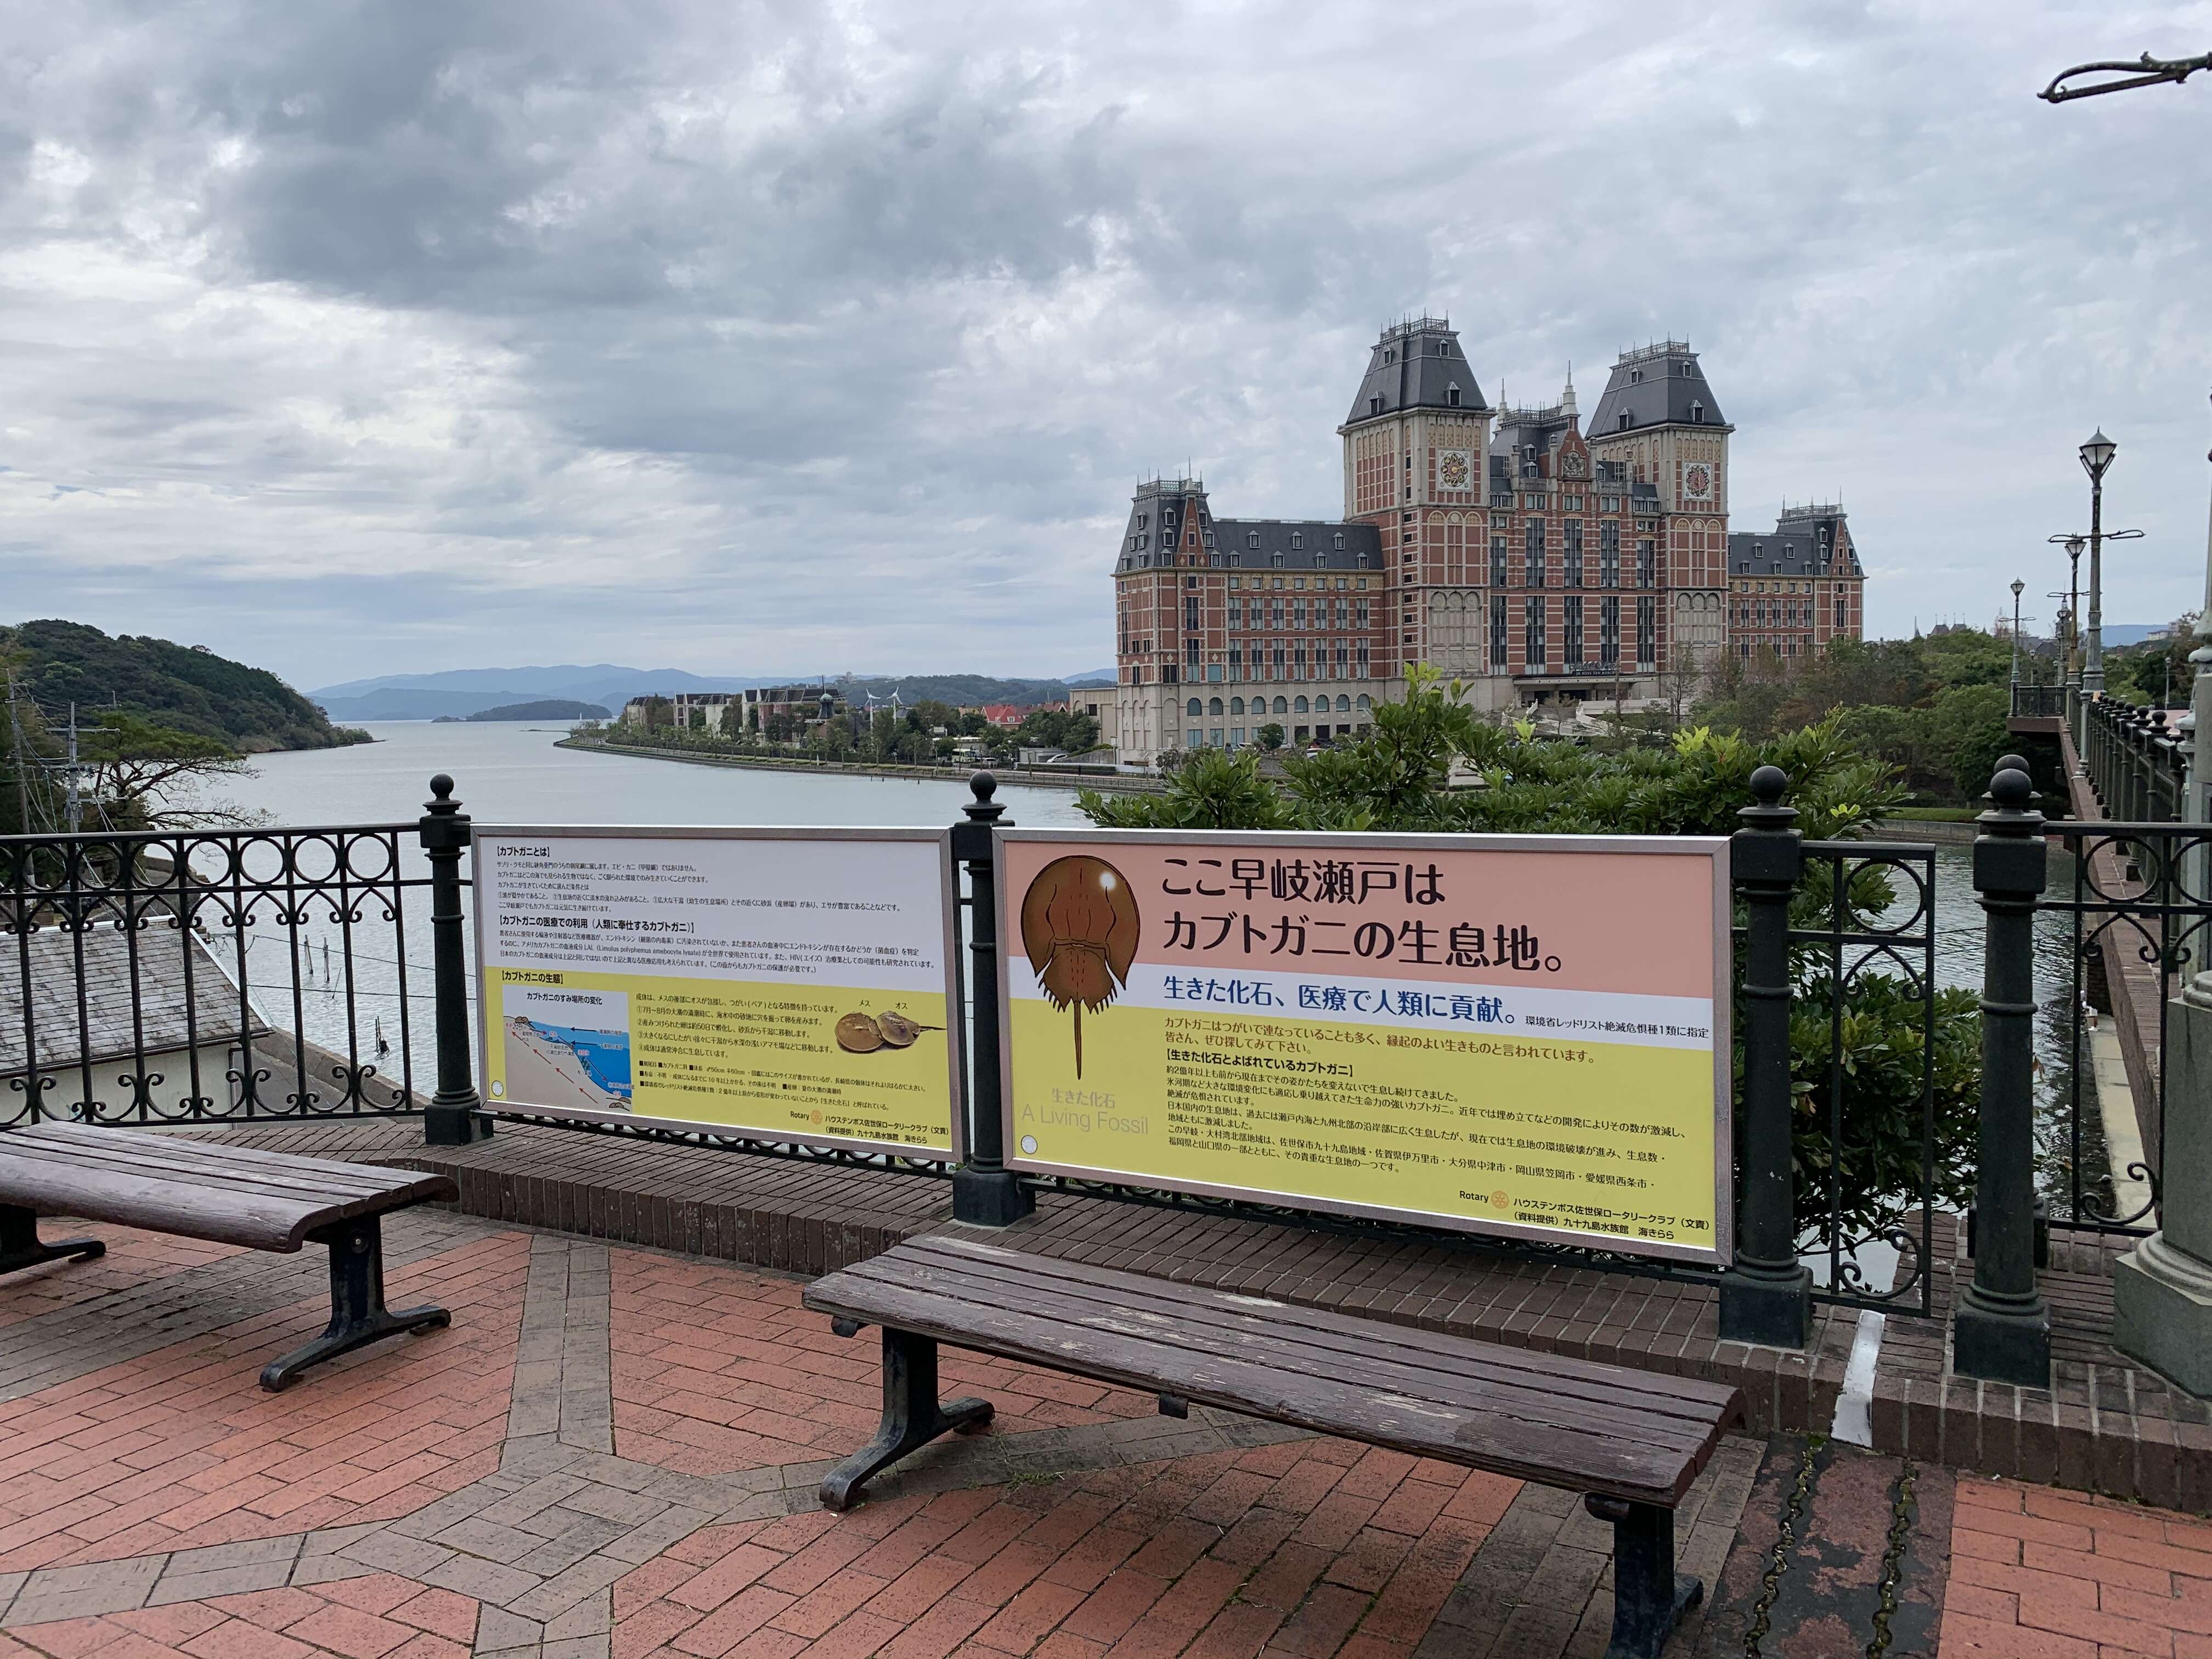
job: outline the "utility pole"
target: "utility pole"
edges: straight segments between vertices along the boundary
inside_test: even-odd
[[[82,805],[79,768],[78,733],[76,702],[69,704],[69,721],[67,732],[66,769],[67,830],[73,835],[80,832],[82,825]]]

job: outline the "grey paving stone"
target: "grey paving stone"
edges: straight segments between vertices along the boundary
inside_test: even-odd
[[[496,1525],[512,1526],[558,1504],[574,1492],[583,1490],[586,1483],[572,1474],[563,1472],[544,1475],[481,1511],[477,1518]]]
[[[545,1634],[548,1642],[610,1634],[614,1626],[611,1589],[600,1589],[589,1595],[566,1611],[545,1621]]]
[[[543,1623],[509,1612],[498,1606],[484,1606],[480,1609],[475,1644],[477,1652],[496,1651],[543,1642]]]
[[[631,1530],[627,1526],[587,1516],[578,1516],[556,1536],[514,1563],[523,1570],[549,1577],[560,1573]]]
[[[474,1516],[509,1494],[507,1490],[482,1480],[435,1501],[411,1514],[391,1523],[384,1529],[408,1537],[428,1540],[450,1526]]]
[[[380,1570],[340,1554],[304,1555],[292,1565],[289,1583],[299,1587],[371,1576]]]
[[[549,1620],[560,1617],[584,1601],[608,1589],[615,1582],[634,1569],[632,1563],[603,1555],[593,1555],[579,1561],[538,1588],[507,1602],[510,1608],[525,1615]]]
[[[432,1541],[468,1556],[502,1564],[514,1564],[539,1547],[544,1540],[515,1527],[497,1525],[479,1516],[468,1518],[437,1534]]]
[[[336,1553],[359,1538],[386,1530],[387,1523],[372,1523],[315,1529],[303,1535],[302,1554],[325,1554]],[[441,1498],[440,1503],[451,1501]]]
[[[608,1546],[604,1553],[606,1556],[634,1565],[643,1565],[701,1527],[719,1520],[771,1518],[771,1514],[738,1516],[720,1515],[674,1504]]]
[[[101,1613],[132,1610],[144,1606],[167,1563],[167,1555],[156,1555],[64,1568],[46,1568],[32,1571],[18,1589],[3,1622],[13,1626],[90,1617]]]
[[[451,1590],[495,1606],[501,1606],[534,1589],[540,1581],[535,1576],[493,1561],[465,1555],[456,1557],[427,1571],[422,1582]]]
[[[606,1454],[583,1453],[566,1467],[567,1471],[596,1485],[614,1487],[630,1492],[641,1492],[667,1472],[655,1466],[630,1461]]]
[[[519,1440],[511,1437],[502,1449],[501,1473],[532,1478],[560,1469],[586,1454],[579,1449],[563,1446],[549,1436],[542,1435]]]
[[[0,1573],[0,1618],[4,1618],[7,1609],[18,1590],[29,1577],[27,1572]]]
[[[276,1561],[289,1563],[301,1553],[304,1535],[294,1534],[268,1539],[240,1541],[173,1552],[169,1558],[167,1575],[203,1573],[225,1568]]]
[[[288,1558],[246,1564],[196,1573],[165,1573],[147,1597],[146,1605],[152,1606],[281,1588],[292,1582],[294,1562]]]
[[[557,1507],[632,1527],[641,1525],[667,1508],[666,1501],[628,1491],[588,1484],[562,1500]]]
[[[611,1659],[611,1637],[600,1634],[545,1642],[540,1650],[541,1659]]]
[[[385,1529],[351,1542],[341,1553],[344,1557],[377,1568],[418,1578],[432,1568],[452,1558],[455,1552],[435,1544]]]

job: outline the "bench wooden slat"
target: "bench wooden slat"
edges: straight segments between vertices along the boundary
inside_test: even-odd
[[[1491,1352],[1453,1356],[1449,1350],[1425,1352],[1419,1364],[1407,1364],[1384,1352],[1310,1345],[1251,1313],[1215,1310],[1210,1319],[1178,1307],[1172,1313],[1064,1285],[1054,1291],[1051,1316],[1091,1330],[1120,1334],[1186,1352],[1191,1362],[1218,1355],[1292,1375],[1331,1377],[1348,1385],[1415,1396],[1440,1405],[1483,1409],[1580,1433],[1597,1431],[1666,1454],[1692,1455],[1710,1431],[1711,1410],[1686,1415],[1682,1403],[1647,1389],[1593,1393],[1588,1381],[1555,1387],[1532,1365],[1496,1364]],[[908,1286],[984,1307],[1005,1306],[1012,1279],[976,1278],[964,1283],[940,1269],[925,1267],[912,1276]],[[866,1273],[864,1263],[855,1275],[881,1284]]]
[[[68,1215],[281,1253],[298,1250],[310,1233],[337,1223],[416,1204],[455,1197],[458,1190],[449,1177],[258,1152],[234,1167],[216,1149],[125,1130],[56,1125],[0,1133],[0,1202],[48,1215]]]
[[[978,1302],[1003,1302],[1006,1293],[1036,1295],[1041,1280],[1075,1317],[1133,1316],[1160,1325],[1160,1339],[1193,1346],[1205,1341],[1228,1342],[1263,1364],[1272,1352],[1288,1368],[1352,1374],[1343,1367],[1418,1373],[1439,1388],[1480,1378],[1488,1387],[1532,1390],[1560,1405],[1600,1412],[1660,1443],[1698,1442],[1706,1434],[1714,1411],[1726,1409],[1735,1390],[1695,1379],[1679,1379],[1565,1359],[1494,1344],[1479,1344],[1471,1354],[1467,1339],[1224,1292],[1141,1279],[1133,1290],[1103,1276],[1112,1272],[1014,1252],[966,1240],[933,1238],[914,1241],[915,1255],[936,1258],[922,1273],[939,1276],[948,1294],[963,1294],[962,1274],[969,1277]],[[1161,1309],[1191,1328],[1188,1339],[1175,1331]],[[865,1261],[846,1271],[865,1279],[877,1278]],[[894,1273],[912,1273],[903,1261]]]
[[[1572,1361],[1577,1383],[1611,1382],[1610,1400],[1546,1390],[1541,1357],[1443,1334],[1421,1332],[1411,1362],[1394,1361],[1391,1342],[1406,1330],[1304,1310],[939,1237],[914,1242],[811,1285],[802,1297],[807,1307],[1054,1369],[1205,1403],[1540,1482],[1671,1509],[1702,1468],[1724,1422],[1741,1409],[1735,1389]],[[1345,1325],[1370,1340],[1364,1357],[1311,1340],[1343,1335]]]
[[[9,1145],[20,1156],[43,1156],[124,1169],[156,1170],[173,1178],[194,1178],[260,1186],[269,1190],[325,1194],[335,1188],[356,1188],[363,1192],[380,1190],[388,1182],[380,1171],[338,1162],[265,1152],[252,1149],[201,1145],[182,1137],[70,1126],[40,1126],[14,1132]]]

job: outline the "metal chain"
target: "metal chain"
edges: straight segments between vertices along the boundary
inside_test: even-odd
[[[1898,1607],[1898,1587],[1915,1511],[1914,1489],[1916,1475],[1910,1459],[1901,1461],[1899,1474],[1892,1488],[1893,1511],[1883,1560],[1877,1609],[1872,1620],[1872,1635],[1865,1651],[1866,1659],[1884,1659],[1893,1638],[1891,1623]]]
[[[1761,1577],[1761,1589],[1743,1639],[1744,1659],[1761,1659],[1763,1642],[1771,1627],[1771,1614],[1796,1539],[1796,1527],[1804,1516],[1815,1477],[1815,1457],[1826,1437],[1808,1437],[1802,1454],[1797,1475],[1776,1540]]]

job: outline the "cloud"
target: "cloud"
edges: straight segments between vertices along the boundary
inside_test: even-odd
[[[2072,447],[2099,422],[2122,441],[2112,512],[2151,533],[2112,565],[2108,617],[2162,619],[2200,598],[2207,372],[2202,272],[2212,89],[2159,89],[2051,109],[2030,96],[2057,69],[2093,55],[2197,48],[2212,5],[2143,9],[1601,3],[1538,12],[1464,6],[730,4],[228,7],[21,9],[0,72],[0,574],[10,615],[70,614],[116,630],[184,633],[307,684],[533,654],[765,672],[837,665],[1045,672],[1095,665],[1110,652],[1107,570],[1131,483],[1143,471],[1197,465],[1231,514],[1331,514],[1342,487],[1334,432],[1377,324],[1412,308],[1449,309],[1488,394],[1550,398],[1571,359],[1589,394],[1620,346],[1687,334],[1733,421],[1735,521],[1755,527],[1782,498],[1843,497],[1871,568],[1875,626],[1991,617],[2015,573],[2042,591],[2062,566],[2043,539],[2087,512]]]

